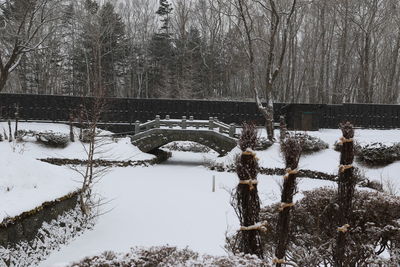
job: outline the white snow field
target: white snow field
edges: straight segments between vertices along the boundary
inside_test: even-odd
[[[79,142],[70,143],[66,148],[50,148],[39,144],[33,140],[25,142],[0,142],[0,215],[0,222],[9,217],[13,217],[19,215],[25,211],[31,210],[39,206],[46,201],[51,201],[68,194],[78,189],[80,185],[78,174],[69,168],[56,166],[36,160],[36,159],[49,157],[60,158],[85,159],[86,155],[83,145]],[[142,160],[151,159],[155,156],[143,153],[134,146],[130,144],[129,138],[123,138],[113,142],[110,137],[105,145],[101,147],[102,152],[95,155],[99,158],[121,160]],[[18,129],[42,131],[51,130],[55,132],[69,133],[69,126],[61,124],[41,123],[22,123],[18,124]],[[8,126],[4,121],[0,125],[0,133],[7,132]],[[11,128],[14,130],[14,123]]]
[[[78,261],[84,257],[95,255],[107,250],[125,252],[135,246],[173,245],[181,248],[188,247],[198,252],[219,255],[227,254],[223,248],[226,230],[231,232],[238,228],[238,221],[230,203],[230,192],[237,184],[238,179],[235,173],[222,173],[211,171],[204,165],[214,161],[229,164],[233,159],[235,150],[220,159],[216,153],[173,152],[173,156],[166,163],[148,167],[115,168],[96,184],[95,191],[101,195],[107,203],[101,207],[101,213],[93,230],[86,232],[50,255],[47,260],[41,263],[40,267],[57,266],[64,266],[73,261]],[[37,158],[55,157],[64,158],[84,158],[85,153],[79,142],[71,143],[64,149],[50,149],[33,142],[16,144],[24,147],[20,153],[14,151],[8,142],[0,142],[0,155],[4,158],[19,158],[18,164],[5,163],[0,166],[2,174],[6,173],[10,177],[0,176],[0,185],[12,183],[13,177],[27,176],[15,178],[24,181],[14,186],[22,193],[11,201],[3,203],[9,193],[0,188],[0,201],[2,210],[13,205],[15,201],[29,202],[23,194],[24,185],[28,183],[28,190],[46,198],[58,197],[50,194],[63,190],[68,191],[68,184],[76,186],[77,176],[65,167],[52,166],[35,160]],[[322,171],[329,173],[337,173],[339,153],[332,149],[333,144],[341,135],[340,130],[323,130],[307,134],[319,137],[330,145],[329,149],[301,157],[300,168]],[[107,153],[113,155],[106,158],[136,160],[154,157],[141,152],[125,138],[110,142]],[[282,177],[259,175],[259,191],[263,206],[279,201]],[[400,142],[400,130],[360,130],[356,129],[356,138],[359,143],[382,142],[386,143]],[[400,182],[396,175],[400,170],[400,162],[395,162],[383,168],[376,169],[361,166],[368,178],[380,181],[387,179],[400,189]],[[276,144],[265,151],[257,153],[260,160],[260,165],[267,167],[284,167],[283,161],[279,153],[279,146]],[[299,194],[295,195],[296,200],[302,197],[301,191],[326,186],[335,186],[334,182],[303,178],[299,182]],[[20,128],[32,128],[68,132],[68,126],[57,124],[35,124],[21,123]],[[48,178],[57,179],[52,185],[53,189],[39,190],[44,183],[48,183],[50,179],[36,183],[41,186],[31,187],[38,177],[51,172]],[[212,175],[216,177],[217,192],[212,192]],[[25,168],[25,172],[13,172],[21,166]],[[19,213],[10,207],[7,213]]]

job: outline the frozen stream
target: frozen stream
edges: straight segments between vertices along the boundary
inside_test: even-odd
[[[236,175],[231,173],[219,173],[210,171],[201,165],[206,161],[216,157],[216,154],[204,154],[184,152],[173,152],[173,157],[164,164],[146,168],[115,168],[97,186],[97,190],[106,200],[111,202],[101,209],[110,211],[99,217],[95,229],[86,232],[68,245],[61,247],[60,251],[55,251],[39,266],[63,266],[72,261],[77,261],[83,257],[98,254],[106,250],[121,251],[127,251],[134,246],[152,246],[169,244],[183,248],[187,246],[195,251],[217,255],[225,255],[224,246],[225,231],[237,229],[237,219],[229,203],[230,197],[228,191],[236,185],[237,179]],[[264,204],[278,201],[279,185],[280,177],[264,176],[260,174],[260,195]],[[308,189],[325,185],[332,185],[332,182],[304,179],[300,183],[300,188]],[[211,192],[212,175],[216,176],[217,189],[215,193]]]

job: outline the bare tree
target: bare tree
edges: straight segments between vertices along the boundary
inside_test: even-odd
[[[16,69],[20,62],[23,55],[32,51],[43,48],[41,46],[48,36],[53,33],[54,29],[49,23],[59,19],[57,10],[60,6],[60,0],[39,0],[35,1],[23,0],[8,0],[0,4],[0,15],[4,24],[0,31],[0,92],[4,89],[10,73]]]
[[[80,203],[82,212],[87,215],[92,211],[90,210],[98,204],[93,202],[92,193],[92,186],[105,170],[95,171],[94,168],[96,151],[101,144],[101,140],[97,136],[98,123],[99,123],[106,104],[106,99],[107,89],[105,84],[104,73],[102,68],[103,50],[101,38],[104,36],[104,31],[109,30],[103,28],[97,23],[93,23],[91,29],[92,39],[91,37],[92,53],[93,54],[89,55],[95,64],[87,64],[87,81],[88,91],[91,92],[92,98],[88,99],[83,103],[81,112],[80,113],[82,117],[80,119],[83,123],[85,127],[85,133],[83,138],[88,144],[88,148],[86,149],[87,157],[87,162],[85,170],[81,173],[83,178],[80,197]],[[86,19],[90,22],[97,19],[95,18],[99,15],[95,12],[88,13]]]
[[[266,121],[266,127],[268,138],[271,142],[274,138],[273,127],[273,102],[274,84],[282,69],[287,47],[288,36],[288,32],[292,17],[296,9],[297,0],[293,0],[292,4],[288,12],[283,10],[279,11],[275,0],[269,0],[268,3],[256,0],[269,16],[268,21],[270,22],[269,41],[269,47],[267,53],[266,62],[265,85],[265,89],[267,104],[265,107],[262,103],[259,96],[258,91],[255,92],[256,102],[259,110],[263,115]],[[275,45],[276,46],[279,36],[279,26],[282,20],[286,15],[286,19],[284,22],[282,35],[277,52]]]
[[[256,66],[255,57],[255,42],[256,38],[255,33],[255,28],[254,13],[251,12],[251,6],[248,1],[242,0],[235,0],[235,6],[239,14],[238,16],[243,25],[243,33],[247,50],[247,55],[249,62],[249,85],[251,90],[253,91],[258,109],[266,120],[266,127],[268,138],[270,141],[274,140],[273,125],[273,92],[274,84],[282,68],[285,56],[287,46],[289,25],[296,8],[296,0],[293,1],[287,16],[283,28],[282,37],[280,41],[279,39],[279,28],[284,12],[282,11],[278,11],[277,6],[274,0],[270,0],[266,3],[261,1],[256,1],[264,10],[268,16],[269,30],[268,48],[266,58],[266,70],[264,74],[265,80],[265,89],[267,104],[266,106],[262,103],[257,84]],[[276,56],[277,50],[276,46],[278,41],[279,41],[279,56]]]

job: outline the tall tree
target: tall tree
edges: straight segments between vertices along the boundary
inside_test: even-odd
[[[170,16],[173,9],[171,4],[166,0],[160,0],[159,8],[156,13],[160,18],[162,25],[158,33],[154,34],[149,46],[151,62],[150,81],[153,91],[150,97],[173,97],[177,95],[171,94],[171,90],[173,81],[173,74],[175,65],[173,63],[174,52],[171,34]]]
[[[43,43],[47,38],[56,28],[48,23],[59,19],[58,12],[58,8],[61,1],[56,0],[52,1],[46,0],[39,0],[35,1],[25,0],[10,0],[0,4],[0,15],[3,25],[0,31],[0,92],[3,90],[9,77],[10,73],[14,71],[21,61],[23,55],[36,50],[40,48]]]

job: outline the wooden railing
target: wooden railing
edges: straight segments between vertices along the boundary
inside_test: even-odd
[[[156,115],[155,119],[151,121],[144,123],[140,123],[140,121],[135,121],[135,129],[134,133],[138,134],[145,131],[156,128],[164,128],[171,129],[178,128],[182,130],[189,129],[205,129],[213,131],[216,130],[220,133],[229,135],[231,137],[236,137],[236,125],[232,123],[229,125],[220,121],[219,121],[217,117],[210,117],[209,120],[194,120],[194,116],[190,116],[188,120],[186,116],[182,116],[182,119],[171,119],[169,115],[166,115],[165,119],[161,119],[160,115]]]

